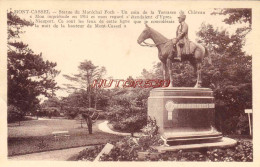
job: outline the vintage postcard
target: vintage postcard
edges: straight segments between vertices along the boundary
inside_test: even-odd
[[[259,166],[259,103],[259,79],[258,72],[260,68],[259,51],[260,17],[259,2],[253,1],[86,1],[0,1],[1,15],[0,67],[1,107],[2,111],[1,122],[1,155],[0,162],[2,166],[36,165],[73,165],[77,166],[92,165],[114,165],[115,161],[119,165],[144,164],[154,166],[163,164],[167,166],[178,165],[228,165]]]

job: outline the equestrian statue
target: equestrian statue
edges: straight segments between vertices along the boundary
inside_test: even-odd
[[[156,47],[158,48],[158,56],[163,66],[163,71],[164,79],[166,80],[168,75],[170,75],[170,87],[173,87],[172,64],[174,62],[178,62],[189,61],[193,67],[196,74],[197,72],[197,80],[195,88],[200,88],[202,83],[201,76],[201,65],[204,57],[208,56],[208,52],[206,48],[200,44],[195,43],[191,41],[189,41],[188,36],[188,26],[185,22],[186,16],[183,12],[180,12],[180,16],[178,17],[179,23],[176,34],[176,38],[168,39],[158,32],[150,27],[145,23],[146,27],[140,35],[137,41],[139,45],[143,46]],[[155,44],[150,44],[145,42],[146,39],[151,39]],[[212,59],[209,59],[210,64]]]

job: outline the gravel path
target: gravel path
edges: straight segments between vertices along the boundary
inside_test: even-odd
[[[125,136],[129,136],[132,134],[128,133],[122,133],[114,131],[109,128],[107,124],[108,124],[108,121],[105,121],[99,124],[98,125],[99,130],[103,131],[103,132],[119,135]]]

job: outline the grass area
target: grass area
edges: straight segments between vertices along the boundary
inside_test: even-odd
[[[93,127],[93,134],[88,134],[88,132],[86,124],[84,124],[82,129],[80,124],[78,120],[55,119],[51,119],[49,120],[38,120],[22,121],[21,126],[17,126],[18,123],[8,124],[8,156],[38,152],[45,151],[60,149],[76,147],[90,145],[102,144],[120,139],[120,136],[115,135],[102,132],[96,127],[101,121],[100,120],[95,123]],[[52,134],[53,131],[69,131],[70,138],[60,137],[59,140],[55,140]]]

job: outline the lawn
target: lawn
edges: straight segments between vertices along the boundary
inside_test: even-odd
[[[99,130],[96,126],[103,121],[98,121],[94,124],[93,129],[93,134],[88,134],[87,127],[84,123],[82,129],[79,121],[74,120],[60,119],[51,119],[49,120],[38,120],[22,121],[20,126],[16,123],[8,124],[8,156],[37,152],[68,148],[76,147],[81,146],[101,144],[120,139],[121,137],[116,135],[105,133]],[[70,136],[69,138],[61,137],[56,142],[52,134],[53,131],[69,131]]]

